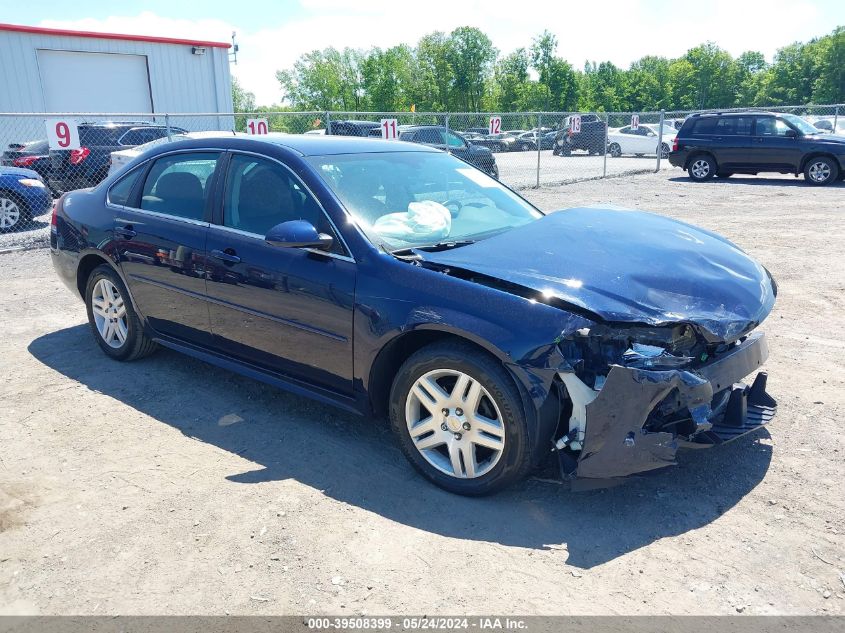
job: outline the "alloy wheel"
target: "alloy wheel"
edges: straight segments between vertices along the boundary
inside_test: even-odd
[[[412,443],[426,461],[441,472],[458,479],[471,479],[483,476],[496,466],[502,456],[505,444],[504,420],[498,406],[487,390],[475,379],[461,371],[450,369],[438,369],[424,374],[413,383],[406,400],[405,417]]]
[[[128,323],[125,303],[117,287],[109,279],[102,278],[95,284],[91,297],[91,306],[95,323],[97,330],[104,342],[112,348],[119,349],[125,344],[128,336]]]
[[[709,175],[710,171],[710,165],[708,161],[703,159],[699,159],[694,162],[692,166],[691,171],[694,177],[701,179],[705,178]]]
[[[817,161],[810,166],[808,173],[811,179],[815,182],[819,183],[826,182],[831,176],[831,168],[825,161]]]
[[[0,230],[6,230],[11,229],[17,225],[21,217],[21,211],[19,205],[12,199],[5,197],[0,197]]]

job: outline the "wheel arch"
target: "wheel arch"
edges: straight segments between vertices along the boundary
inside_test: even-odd
[[[114,270],[126,286],[126,281],[119,269],[111,259],[103,253],[98,251],[90,251],[81,255],[77,265],[76,280],[76,286],[80,295],[84,301],[87,283],[92,271],[104,263]]]
[[[703,156],[707,156],[712,159],[718,170],[719,163],[715,156],[712,152],[705,150],[695,150],[689,154],[684,165],[684,170],[687,170],[694,159]]]
[[[810,161],[817,158],[826,158],[831,160],[839,170],[841,173],[843,170],[843,166],[834,154],[828,151],[820,150],[816,150],[806,155],[802,160],[797,173],[803,173]]]

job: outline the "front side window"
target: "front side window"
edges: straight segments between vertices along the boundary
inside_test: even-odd
[[[147,176],[143,190],[141,205],[142,209],[199,221],[204,219],[206,205],[210,192],[212,177],[220,154],[205,152],[183,153],[163,157],[156,160]]]
[[[771,117],[763,117],[756,120],[756,136],[773,137],[785,137],[792,128],[782,120]]]
[[[447,133],[447,138],[448,146],[454,148],[464,148],[465,144],[463,140],[452,132]]]
[[[230,163],[227,176],[224,198],[223,221],[224,226],[263,236],[273,227],[283,222],[295,220],[307,220],[321,233],[326,233],[334,236],[334,232],[324,212],[311,195],[291,173],[279,163],[258,157],[234,154]],[[340,244],[335,240],[333,251],[340,252]]]
[[[373,243],[383,243],[391,249],[430,245],[447,240],[483,239],[535,220],[543,215],[527,202],[492,178],[451,155],[432,152],[385,152],[381,153],[347,155],[313,156],[308,159],[319,175],[335,193],[358,225]]]

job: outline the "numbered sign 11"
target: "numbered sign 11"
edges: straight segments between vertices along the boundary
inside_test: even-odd
[[[581,132],[581,119],[580,115],[572,115],[570,121],[570,127],[571,133],[576,134]]]
[[[248,135],[267,135],[269,130],[268,124],[268,120],[265,118],[252,118],[247,120],[246,126]]]
[[[632,130],[637,130],[639,127],[640,119],[638,114],[633,114],[631,118],[631,126]]]
[[[77,123],[75,120],[67,119],[47,119],[45,122],[49,148],[55,150],[69,150],[80,149],[80,144]]]
[[[492,135],[501,133],[501,117],[497,116],[492,116],[489,121],[489,133]]]
[[[381,119],[380,124],[381,138],[395,141],[398,137],[398,121],[394,118],[389,119]]]

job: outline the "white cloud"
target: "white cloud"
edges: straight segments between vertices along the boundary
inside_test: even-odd
[[[49,27],[228,41],[234,29],[240,48],[237,67],[232,69],[245,88],[255,93],[259,104],[278,102],[282,97],[274,71],[291,66],[302,53],[331,46],[359,48],[386,47],[401,43],[415,44],[421,36],[435,30],[448,31],[467,24],[484,30],[503,54],[530,44],[533,37],[546,28],[559,39],[558,54],[580,69],[586,60],[609,60],[623,68],[646,53],[674,57],[703,41],[714,41],[735,56],[745,50],[761,50],[769,59],[778,47],[831,31],[834,25],[825,23],[817,7],[810,2],[782,0],[711,0],[706,12],[697,6],[639,0],[618,3],[608,2],[596,8],[603,19],[596,20],[594,11],[570,11],[569,5],[550,3],[546,0],[521,0],[516,11],[514,0],[472,0],[460,3],[453,0],[430,0],[423,5],[403,4],[390,0],[359,0],[353,3],[337,0],[300,0],[305,17],[251,31],[239,27],[236,20],[206,18],[194,20],[172,19],[146,11],[136,15],[66,21],[44,20],[40,25]]]

